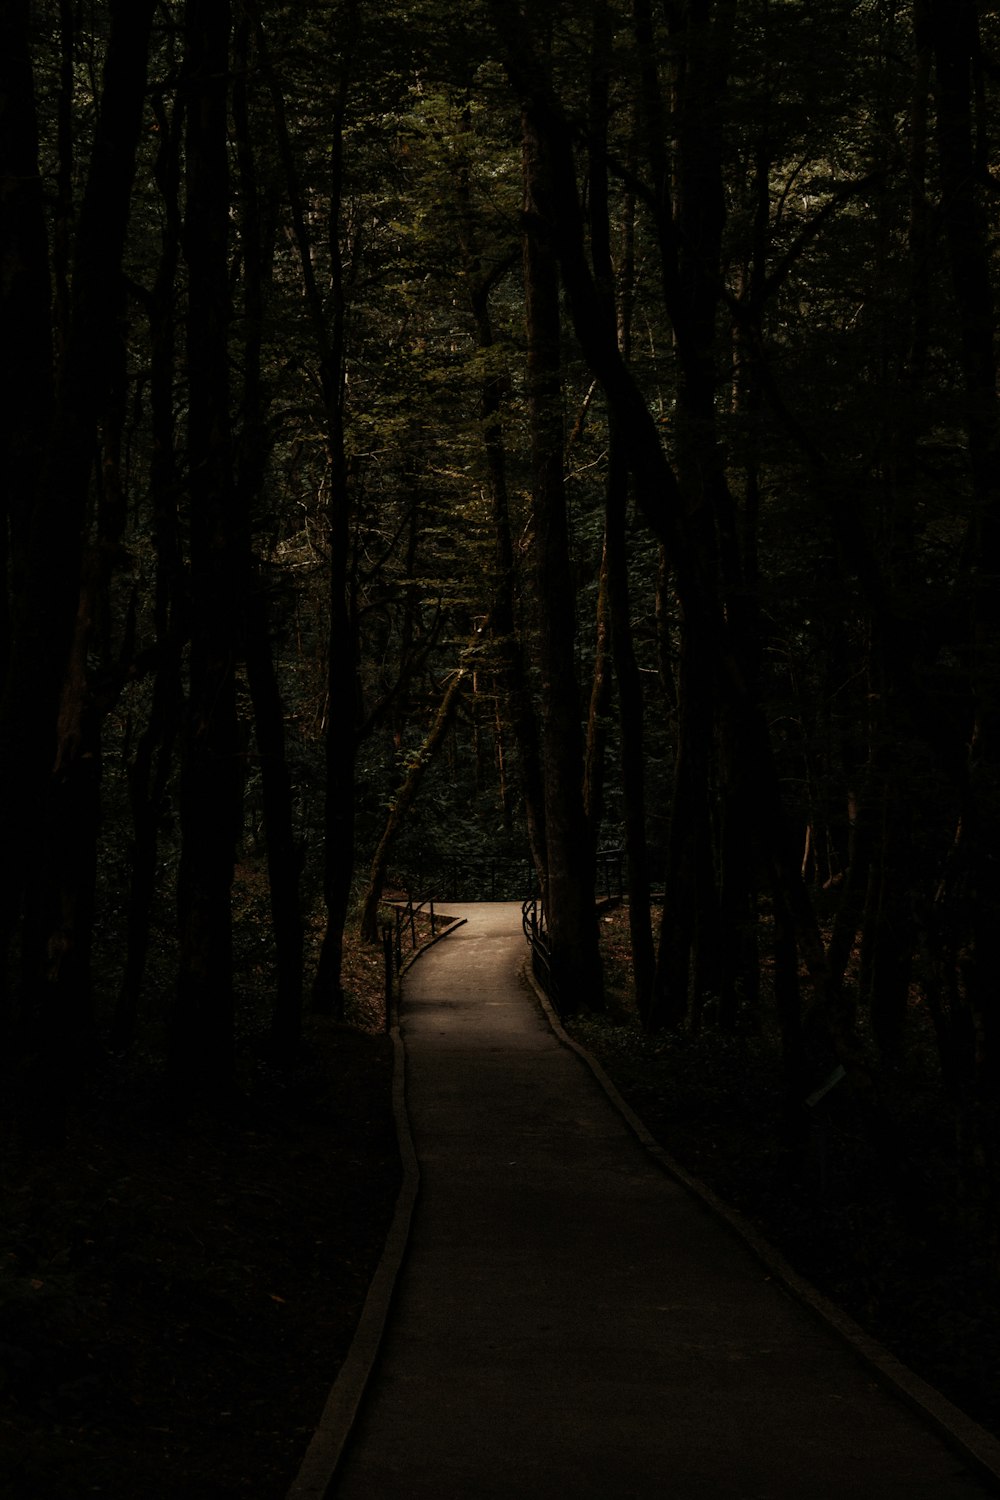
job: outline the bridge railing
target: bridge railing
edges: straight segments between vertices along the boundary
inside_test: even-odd
[[[444,920],[435,910],[435,902],[490,900],[520,900],[522,904],[522,926],[531,950],[532,970],[536,980],[558,1009],[558,997],[552,971],[551,946],[534,866],[530,859],[497,856],[486,859],[447,856],[429,860],[422,866],[419,883],[423,889],[435,888],[438,896],[417,902],[409,892],[405,898],[385,902],[393,911],[393,922],[382,926],[386,973],[386,1014],[389,1027],[395,979],[412,955],[437,937],[437,926]],[[624,849],[615,847],[597,850],[595,866],[595,897],[609,901],[622,898],[624,890]],[[396,873],[395,884],[407,890],[410,883],[408,875]],[[430,937],[425,933],[429,921]]]
[[[416,888],[434,890],[437,901],[522,900],[540,895],[539,880],[530,856],[477,856],[431,854],[416,856],[414,864],[398,868],[391,873],[390,882],[405,890]],[[618,845],[597,850],[595,861],[595,893],[608,899],[621,898],[624,891],[624,849]]]
[[[434,897],[417,902],[410,893],[404,900],[393,900],[385,903],[393,912],[393,921],[384,923],[381,929],[385,974],[385,1022],[387,1031],[391,1028],[395,991],[395,981],[414,954],[436,940],[439,928],[449,924],[450,920],[436,912]]]
[[[551,945],[545,922],[545,913],[541,901],[535,897],[529,897],[522,903],[522,927],[530,949],[532,972],[537,982],[558,1010],[556,990],[552,969]]]
[[[481,857],[438,855],[420,857],[416,869],[399,872],[400,881],[404,886],[417,885],[422,889],[434,888],[438,901],[519,900],[538,891],[538,882],[532,861],[526,857],[494,856]]]

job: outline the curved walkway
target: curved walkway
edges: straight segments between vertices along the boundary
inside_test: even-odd
[[[842,1500],[845,1494],[880,1500],[950,1500],[997,1492],[965,1459],[879,1382],[855,1354],[789,1295],[725,1225],[650,1157],[579,1057],[559,1040],[519,973],[525,952],[518,905],[504,903],[448,908],[468,922],[421,959],[406,977],[401,1023],[407,1054],[407,1101],[422,1181],[407,1252],[370,1386],[329,1494],[344,1500],[667,1500]]]

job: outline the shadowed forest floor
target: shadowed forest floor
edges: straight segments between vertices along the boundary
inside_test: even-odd
[[[109,1068],[101,1088],[74,1112],[68,1149],[58,1154],[25,1153],[6,1141],[0,1163],[0,1494],[13,1500],[74,1500],[85,1495],[148,1500],[282,1497],[294,1477],[354,1329],[395,1205],[399,1174],[391,1100],[392,1048],[379,1023],[381,965],[361,952],[354,977],[356,1019],[369,1029],[310,1018],[301,1063],[285,1072],[269,1069],[252,1037],[242,1047],[242,1099],[237,1109],[173,1120],[149,1060],[137,1059],[128,1075]]]
[[[243,1050],[243,1096],[239,1111],[172,1122],[162,1093],[139,1059],[127,1075],[109,1069],[102,1085],[76,1112],[69,1149],[56,1157],[26,1154],[7,1144],[0,1161],[0,1493],[14,1500],[73,1500],[98,1493],[114,1500],[283,1496],[297,1469],[358,1317],[393,1210],[399,1170],[390,1108],[391,1048],[381,1029],[381,952],[358,948],[352,951],[352,1027],[311,1019],[301,1065],[279,1074],[262,1061],[262,1042],[247,1038]],[[608,1019],[581,1019],[573,1027],[671,1154],[754,1221],[793,1264],[955,1402],[996,1430],[1000,1408],[1000,1306],[984,1245],[959,1230],[942,1108],[922,1085],[918,1058],[893,1099],[894,1140],[874,1153],[848,1117],[831,1117],[825,1143],[816,1136],[793,1163],[781,1145],[777,1055],[767,1037],[646,1038],[627,1016],[627,926],[622,911],[602,919],[612,1013]]]

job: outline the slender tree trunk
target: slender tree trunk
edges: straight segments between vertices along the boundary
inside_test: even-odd
[[[612,701],[613,678],[607,544],[605,542],[599,577],[595,637],[594,662],[587,720],[584,760],[584,809],[591,847],[596,852],[599,845],[604,808],[604,791],[608,720]]]
[[[466,161],[460,170],[458,188],[462,211],[462,251],[470,292],[470,307],[479,351],[485,356],[480,395],[480,417],[489,486],[494,542],[495,572],[491,604],[492,639],[499,658],[498,696],[503,705],[519,757],[521,786],[530,853],[543,895],[546,887],[546,853],[544,805],[538,727],[527,679],[524,648],[518,633],[516,615],[516,571],[510,521],[507,455],[502,420],[504,398],[510,379],[489,356],[497,349],[490,309],[490,295],[515,261],[507,254],[492,265],[485,265],[470,199],[469,165]],[[466,111],[465,125],[471,130],[471,115]]]
[[[798,948],[795,935],[795,922],[784,901],[779,887],[773,902],[774,924],[773,948],[775,1013],[781,1038],[785,1140],[795,1149],[803,1143],[805,1124],[803,1102],[808,1075],[805,1063],[802,1015],[798,967]]]
[[[191,551],[191,637],[189,683],[183,730],[180,791],[182,850],[178,877],[179,969],[170,1038],[170,1069],[178,1091],[214,1098],[226,1095],[234,1081],[234,1014],[231,893],[242,812],[242,769],[236,710],[236,674],[244,609],[244,535],[233,482],[229,403],[228,280],[229,181],[227,129],[230,21],[228,0],[188,0],[185,16],[187,110],[185,214],[183,240],[189,287],[186,340],[189,387],[188,443]]]
[[[10,649],[9,596],[20,589],[26,531],[51,413],[52,384],[49,258],[38,156],[38,137],[28,36],[29,0],[15,0],[0,11],[0,89],[5,104],[0,115],[0,173],[5,184],[3,214],[0,218],[0,263],[6,268],[0,283],[0,438],[5,464],[4,484],[0,489],[0,530],[4,587],[0,601],[0,666],[5,678]]]
[[[858,931],[862,926],[865,895],[868,886],[872,852],[872,833],[869,826],[870,814],[865,797],[857,795],[853,790],[848,792],[848,813],[849,829],[847,849],[847,866],[830,937],[828,957],[832,979],[842,987]]]
[[[272,1040],[282,1055],[293,1054],[301,1035],[304,933],[299,892],[301,853],[294,835],[292,785],[285,753],[284,710],[269,637],[264,602],[258,594],[248,602],[247,671],[254,711],[256,741],[260,764],[272,919],[277,960],[277,990],[271,1025]]]
[[[613,656],[618,690],[622,784],[625,819],[626,876],[635,999],[640,1016],[649,1012],[655,975],[655,952],[650,915],[650,885],[645,803],[644,740],[644,707],[641,680],[633,646],[625,534],[628,470],[625,452],[612,431],[606,489],[606,547]]]
[[[640,1016],[650,1009],[655,974],[655,952],[651,924],[644,779],[643,693],[633,645],[626,536],[629,489],[628,457],[614,413],[609,418],[608,466],[605,487],[605,538],[602,578],[615,679],[617,683],[621,747],[621,768],[625,831],[626,872],[635,1000]],[[613,329],[625,364],[630,357],[634,266],[634,198],[626,204],[620,307],[616,293],[607,166],[612,26],[606,0],[600,0],[594,9],[591,61],[590,239],[594,277],[609,329]]]
[[[712,722],[712,659],[703,657],[698,633],[682,620],[676,764],[666,859],[664,904],[662,909],[655,979],[644,1021],[650,1030],[680,1027],[689,1016],[692,999],[692,968],[700,911],[706,919],[716,898],[709,868],[713,844],[709,812],[709,774],[713,759]],[[694,989],[694,1024],[700,1018],[700,997]]]
[[[151,457],[150,483],[155,559],[153,614],[155,633],[154,677],[149,719],[139,739],[128,777],[133,832],[125,965],[112,1028],[112,1043],[118,1050],[128,1047],[133,1041],[147,959],[158,862],[159,834],[179,729],[183,696],[181,665],[187,613],[178,519],[178,488],[175,423],[176,287],[182,225],[179,197],[183,98],[178,96],[172,115],[159,95],[152,101],[160,140],[153,174],[163,202],[164,221],[160,261],[149,304]]]
[[[24,974],[22,1046],[33,1060],[29,1090],[38,1128],[58,1136],[68,1082],[79,1059],[85,1024],[88,927],[86,845],[93,837],[93,767],[85,762],[94,727],[86,673],[87,606],[80,596],[86,508],[99,424],[105,415],[114,375],[115,341],[110,334],[120,302],[120,277],[142,111],[153,0],[113,4],[94,148],[78,221],[70,317],[50,428],[30,511],[16,518],[17,565],[8,668],[0,714],[0,836],[4,846],[2,905],[7,920],[24,896],[21,948]],[[24,12],[13,14],[15,95],[24,106],[27,83],[17,49],[24,40]],[[34,190],[25,189],[21,233],[33,233],[40,253]],[[48,338],[26,362],[26,372],[39,371]],[[15,506],[27,502],[31,479],[25,467]],[[31,126],[23,121],[17,149],[30,150]],[[24,286],[31,296],[41,270],[33,270]],[[32,420],[25,429],[30,449],[37,426]]]
[[[262,212],[264,201],[251,132],[250,80],[253,26],[245,9],[236,27],[233,105],[239,167],[245,325],[242,429],[239,435],[238,505],[243,518],[247,549],[243,564],[247,575],[246,660],[260,770],[272,924],[276,956],[276,994],[271,1023],[272,1040],[279,1055],[294,1056],[301,1034],[304,935],[300,896],[301,853],[294,834],[292,785],[285,750],[285,714],[272,645],[263,575],[251,582],[253,568],[248,521],[261,493],[269,447],[267,436],[267,404],[262,365],[263,322],[272,266],[273,234],[267,232]]]
[[[942,185],[942,213],[958,313],[974,507],[966,547],[966,581],[970,602],[971,673],[975,707],[965,806],[962,813],[961,842],[965,855],[970,949],[965,965],[966,992],[977,1030],[977,1088],[981,1101],[994,1105],[1000,1102],[1000,951],[996,938],[996,913],[1000,899],[996,852],[1000,838],[1000,604],[996,581],[1000,574],[1000,403],[997,396],[996,333],[988,236],[978,185],[981,171],[973,135],[973,71],[979,64],[981,46],[976,6],[969,0],[954,7],[932,0],[929,7],[935,61],[938,145]]]
[[[357,659],[357,631],[352,595],[351,519],[353,499],[344,428],[347,293],[342,254],[345,131],[348,101],[361,22],[358,0],[348,0],[339,37],[341,51],[339,79],[332,105],[327,240],[330,267],[329,312],[316,275],[304,193],[289,134],[284,97],[270,59],[266,32],[254,7],[256,41],[269,84],[280,160],[285,174],[306,305],[319,360],[319,380],[324,402],[329,476],[327,695],[325,722],[324,862],[323,889],[326,920],[312,991],[312,1007],[318,1012],[343,1017],[344,999],[341,976],[344,931],[350,906],[355,854],[355,772],[361,720]]]
[[[528,394],[531,434],[537,593],[541,602],[538,649],[542,700],[541,710],[548,883],[547,917],[556,1005],[564,1012],[603,1008],[603,992],[593,887],[593,863],[583,802],[583,750],[580,721],[580,700],[574,653],[575,615],[564,495],[558,262],[543,234],[532,223],[544,222],[551,190],[544,151],[529,119],[523,121],[527,230],[523,247],[528,345]]]
[[[0,441],[5,463],[4,483],[0,487],[0,683],[7,683],[14,647],[10,600],[24,596],[28,529],[52,408],[52,374],[49,257],[38,155],[38,136],[28,30],[29,0],[15,0],[0,9],[0,177],[5,185],[0,228],[0,263],[5,269],[0,281]],[[19,912],[23,875],[22,860],[12,853],[26,833],[20,822],[25,791],[13,778],[28,768],[19,765],[20,705],[6,700],[0,732],[0,753],[6,778],[0,792],[0,833],[7,854],[0,863],[0,1022],[6,1031],[8,1020],[8,949]]]
[[[444,741],[458,707],[467,672],[463,665],[454,673],[443,696],[433,724],[420,749],[412,758],[406,775],[394,798],[384,830],[372,860],[367,888],[363,899],[360,926],[361,937],[373,943],[378,937],[378,909],[392,847],[416,798],[425,773]]]
[[[360,24],[357,0],[348,0],[340,80],[333,108],[328,229],[333,314],[328,341],[323,346],[321,377],[327,416],[327,434],[330,468],[329,551],[329,610],[325,805],[324,818],[324,889],[326,924],[313,990],[313,1008],[343,1018],[344,998],[341,975],[344,931],[349,913],[355,856],[355,780],[360,711],[360,697],[357,667],[357,632],[352,599],[351,530],[352,496],[344,426],[347,301],[341,248],[346,114],[354,51]]]
[[[481,405],[489,471],[495,541],[496,574],[491,614],[494,643],[499,655],[502,698],[518,752],[526,824],[530,851],[544,900],[547,884],[547,855],[545,817],[538,725],[531,699],[522,643],[517,632],[515,612],[515,567],[510,527],[505,454],[499,422],[500,393],[495,377],[484,386]],[[483,311],[479,311],[477,321],[482,348],[492,347],[492,333]]]
[[[876,855],[870,867],[868,901],[863,923],[862,971],[868,993],[872,1029],[883,1065],[897,1067],[902,1060],[913,956],[916,940],[912,911],[912,884],[913,854],[908,807],[899,805],[906,788],[890,782],[883,787],[879,821],[881,825]]]

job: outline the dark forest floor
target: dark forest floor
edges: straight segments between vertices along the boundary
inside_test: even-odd
[[[14,1500],[72,1500],[100,1494],[112,1500],[213,1500],[282,1497],[293,1479],[353,1332],[396,1202],[398,1164],[390,1105],[391,1047],[380,1026],[381,953],[359,948],[352,953],[353,1026],[311,1019],[300,1065],[281,1073],[268,1067],[251,1037],[243,1045],[243,1096],[239,1109],[172,1121],[151,1063],[112,1068],[74,1113],[69,1147],[57,1155],[27,1154],[7,1140],[0,1155],[0,1492]],[[779,1137],[780,1097],[776,1051],[766,1037],[647,1038],[629,1018],[626,998],[628,961],[624,913],[602,921],[613,1013],[573,1027],[669,1152],[752,1220],[796,1268],[948,1396],[987,1426],[1000,1429],[1000,1298],[981,1237],[962,1224],[942,1107],[918,1065],[895,1091],[893,1144],[876,1149],[847,1115],[835,1113],[792,1162]]]
[[[174,1120],[152,1062],[139,1057],[126,1072],[116,1063],[73,1111],[68,1147],[57,1154],[28,1153],[6,1139],[0,1159],[0,1495],[14,1500],[71,1500],[98,1494],[116,1500],[213,1500],[217,1497],[282,1497],[293,1480],[353,1333],[395,1206],[399,1169],[391,1105],[392,1047],[379,1024],[381,952],[359,951],[355,979],[361,998],[351,1026],[311,1018],[299,1064],[280,1072],[268,1067],[252,1037],[241,1046],[241,1101],[232,1109]]]

